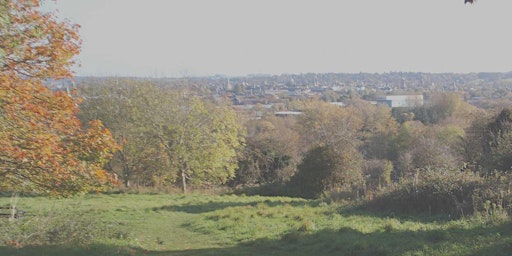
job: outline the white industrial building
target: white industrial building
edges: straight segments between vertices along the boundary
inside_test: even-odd
[[[422,106],[423,104],[423,95],[387,95],[385,96],[381,96],[376,99],[377,104],[383,104],[387,105],[392,108],[401,107],[411,107]]]

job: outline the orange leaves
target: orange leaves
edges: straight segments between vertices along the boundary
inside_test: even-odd
[[[33,191],[57,193],[67,193],[71,190],[77,192],[103,185],[109,182],[108,174],[101,168],[110,159],[117,146],[110,132],[98,121],[90,122],[87,129],[82,128],[80,123],[75,115],[77,111],[75,100],[65,93],[59,92],[53,92],[40,84],[30,81],[18,80],[16,85],[5,83],[0,85],[1,102],[0,107],[1,123],[0,132],[0,162],[0,169],[11,170],[11,185],[30,182],[37,186],[29,188]]]
[[[119,148],[109,130],[104,127],[100,120],[94,120],[88,123],[88,129],[77,135],[75,146],[74,150],[80,159],[86,161],[96,162],[104,164],[111,158],[114,151],[118,150]]]
[[[0,72],[20,77],[42,79],[51,77],[54,78],[64,78],[71,77],[72,74],[69,68],[74,63],[72,57],[79,53],[80,45],[80,40],[77,32],[78,26],[68,24],[67,22],[57,22],[52,14],[43,14],[36,9],[39,5],[37,0],[33,1],[21,0],[16,1],[12,0],[7,0],[6,6],[8,10],[6,19],[7,25],[2,27],[0,42],[0,46],[5,52],[5,56],[0,67]]]
[[[38,0],[6,0],[5,5],[7,12],[6,22],[0,26],[0,44],[2,51],[0,66],[0,175],[5,178],[0,181],[0,186],[8,187],[28,191],[56,195],[67,195],[100,188],[111,181],[109,175],[102,168],[117,147],[109,131],[105,129],[99,121],[91,122],[88,129],[84,129],[75,115],[78,111],[77,107],[79,100],[63,91],[55,92],[44,86],[42,80],[49,78],[57,78],[71,77],[70,67],[73,63],[72,59],[79,51],[79,39],[76,26],[72,26],[67,23],[57,22],[51,14],[42,14],[35,8],[39,6]]]

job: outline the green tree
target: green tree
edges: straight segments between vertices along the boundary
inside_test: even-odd
[[[238,120],[238,116],[230,106],[221,102],[214,104],[199,97],[191,94],[187,91],[173,91],[162,89],[157,101],[149,102],[148,107],[154,112],[150,117],[157,136],[167,155],[170,166],[170,172],[179,174],[177,178],[180,182],[184,193],[187,193],[187,184],[203,185],[224,183],[234,176],[237,165],[238,151],[244,146],[245,130]]]
[[[237,115],[231,107],[222,101],[213,102],[195,95],[196,91],[155,86],[147,81],[139,80],[108,80],[102,83],[82,89],[83,93],[88,95],[82,107],[85,118],[100,118],[110,127],[122,147],[110,163],[111,169],[120,175],[126,184],[131,180],[135,180],[145,185],[154,185],[179,182],[186,193],[188,183],[198,185],[221,184],[233,177],[237,164],[238,151],[244,146],[244,129],[240,123]]]
[[[117,79],[88,79],[84,85],[79,85],[79,93],[85,99],[80,105],[81,112],[79,114],[80,119],[85,122],[95,119],[101,120],[109,128],[121,149],[116,152],[107,166],[109,170],[117,175],[127,187],[133,183],[139,185],[152,186],[170,179],[161,171],[170,167],[160,142],[155,138],[151,119],[152,111],[147,102],[160,94],[158,88],[148,81],[129,79]]]

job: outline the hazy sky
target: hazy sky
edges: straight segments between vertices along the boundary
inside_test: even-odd
[[[56,4],[51,1],[45,1],[46,8],[58,8],[60,16],[81,25],[82,51],[78,58],[82,66],[76,68],[77,75],[159,76],[198,76],[220,74],[233,76],[260,73],[272,74],[320,72],[341,72],[345,73],[410,71],[417,72],[471,72],[492,71],[499,72],[512,71],[512,0],[479,0],[473,5],[464,5],[463,0],[294,0],[74,0],[58,0]]]

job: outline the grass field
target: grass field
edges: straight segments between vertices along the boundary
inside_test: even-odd
[[[512,255],[512,224],[507,220],[496,221],[489,217],[473,217],[464,219],[450,220],[449,216],[395,216],[391,214],[377,214],[355,210],[340,204],[281,197],[192,195],[138,194],[113,194],[109,195],[91,195],[77,199],[53,199],[38,197],[21,197],[17,206],[27,211],[28,216],[15,222],[22,226],[44,216],[61,213],[66,214],[70,219],[77,218],[93,219],[103,226],[102,232],[113,232],[109,238],[87,244],[41,245],[35,244],[18,248],[14,245],[0,246],[0,255]],[[10,197],[1,197],[0,205],[9,204]],[[4,228],[10,225],[6,220],[0,220]],[[72,233],[68,236],[82,235]]]

